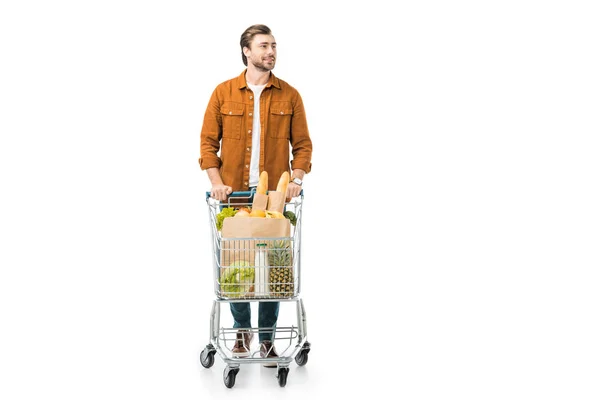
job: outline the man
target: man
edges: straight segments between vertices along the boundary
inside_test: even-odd
[[[277,55],[276,41],[270,30],[266,25],[253,25],[243,32],[240,42],[243,62],[247,67],[239,76],[218,85],[212,94],[205,114],[201,132],[200,155],[199,163],[202,170],[206,170],[211,184],[211,197],[224,202],[233,191],[249,191],[258,184],[260,172],[267,171],[269,179],[268,190],[275,190],[282,173],[291,169],[291,178],[286,195],[287,200],[300,195],[303,178],[311,170],[312,142],[309,135],[303,102],[297,90],[271,72],[275,66]],[[273,342],[273,332],[278,318],[279,302],[259,302],[258,317],[260,348],[261,357],[268,358],[278,357]],[[232,351],[235,357],[248,357],[253,336],[251,329],[250,302],[229,304],[234,320],[234,328],[239,328]],[[276,363],[264,363],[268,367],[276,367]],[[292,158],[290,163],[290,149]]]

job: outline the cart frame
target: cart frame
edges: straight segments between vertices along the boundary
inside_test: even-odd
[[[233,192],[226,202],[220,202],[210,197],[210,192],[205,193],[209,214],[209,222],[211,230],[213,277],[215,298],[213,302],[210,317],[209,343],[200,353],[200,363],[206,368],[210,368],[214,363],[214,357],[216,353],[226,364],[223,374],[224,385],[229,388],[234,386],[236,376],[242,364],[256,364],[277,363],[277,379],[281,387],[286,386],[289,367],[293,360],[300,366],[306,365],[311,344],[307,341],[307,324],[305,308],[300,294],[301,282],[301,236],[303,192],[297,197],[286,203],[284,210],[294,212],[297,221],[292,227],[290,237],[270,238],[222,238],[217,226],[217,215],[224,207],[251,207],[255,190],[248,192]],[[238,329],[221,327],[221,304],[233,302],[295,302],[297,325],[268,328],[251,327],[242,329],[256,334],[267,330],[273,333],[273,343],[279,345],[279,357],[262,358],[258,350],[251,351],[250,356],[242,358],[233,356],[231,345],[235,342]],[[289,268],[294,282],[284,291],[269,292],[269,288],[280,285],[269,285],[268,281],[256,285],[256,291],[254,291],[254,277],[264,273],[267,277],[269,266],[253,266],[241,267],[246,270],[252,269],[252,280],[236,285],[236,291],[227,290],[227,284],[222,280],[223,272],[232,266],[221,266],[221,256],[231,249],[223,244],[235,244],[235,254],[242,252],[247,260],[249,244],[253,245],[256,241],[268,244],[282,240],[290,243],[293,263]]]

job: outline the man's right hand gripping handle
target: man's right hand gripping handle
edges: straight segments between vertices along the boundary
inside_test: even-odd
[[[217,200],[222,201],[226,201],[228,196],[228,195],[232,193],[232,188],[223,184],[217,184],[212,186],[211,191],[211,197]]]

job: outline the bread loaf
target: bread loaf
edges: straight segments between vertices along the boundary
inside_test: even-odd
[[[259,177],[259,182],[257,186],[257,193],[266,195],[267,194],[268,186],[268,174],[266,171],[262,171]]]
[[[287,188],[290,181],[290,176],[288,171],[284,171],[281,176],[279,182],[278,181],[277,191],[281,193],[285,196],[287,192]]]

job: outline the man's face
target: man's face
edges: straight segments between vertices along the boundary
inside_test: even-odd
[[[276,58],[276,43],[274,37],[270,35],[259,34],[254,36],[249,48],[244,48],[244,53],[248,60],[248,64],[251,64],[260,71],[265,72],[272,70],[275,66]]]

